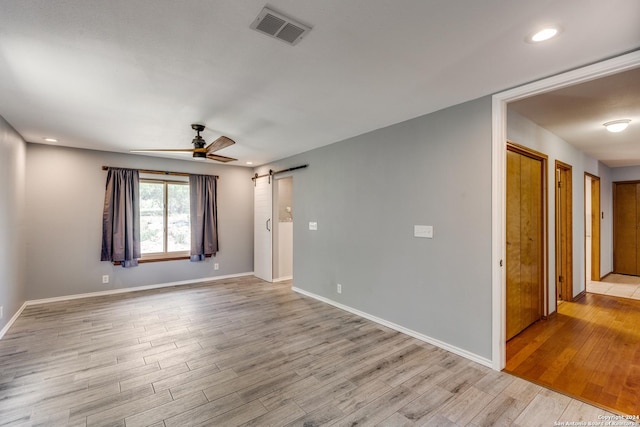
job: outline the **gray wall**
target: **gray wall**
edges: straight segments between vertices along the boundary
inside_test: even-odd
[[[628,167],[624,167],[612,168],[612,182],[625,181],[633,181],[640,180],[640,166],[632,166]]]
[[[308,163],[308,168],[294,173],[294,286],[400,325],[488,359],[491,353],[491,98],[485,97],[292,157],[258,169],[261,173],[271,168],[276,170]],[[426,239],[413,237],[413,225],[433,225],[434,239]],[[308,231],[308,221],[318,221],[318,231]],[[342,294],[336,294],[336,283],[342,284]]]
[[[25,170],[26,144],[22,137],[0,116],[0,304],[3,308],[3,317],[0,321],[0,330],[2,330],[11,318],[23,304],[26,298],[24,228],[25,230],[24,209]]]
[[[251,169],[220,164],[157,158],[146,156],[57,147],[30,143],[27,147],[26,221],[29,225],[26,236],[29,265],[27,273],[27,296],[29,300],[188,280],[253,271],[253,187]],[[100,261],[101,227],[106,171],[101,170],[101,165],[198,173],[216,174],[220,176],[218,183],[219,252],[215,257],[200,263],[194,263],[184,260],[149,263],[127,269]],[[104,286],[100,280],[103,274],[110,274],[110,283]],[[214,271],[213,262],[219,263],[220,270]]]
[[[610,187],[608,169],[605,165],[569,144],[554,134],[513,111],[508,109],[507,128],[507,136],[509,140],[548,155],[548,183],[555,183],[555,161],[558,160],[572,166],[573,224],[573,288],[574,296],[585,290],[584,208],[584,172],[601,177],[601,187]],[[550,311],[554,311],[556,306],[555,283],[555,185],[548,185],[548,202],[549,282],[549,303]],[[607,242],[611,240],[611,228],[610,221],[601,221],[601,242]],[[601,258],[605,263],[600,265],[603,271],[610,267],[608,261],[611,256],[610,250],[610,246],[601,245]],[[601,209],[607,218],[611,217],[610,203],[601,203]]]

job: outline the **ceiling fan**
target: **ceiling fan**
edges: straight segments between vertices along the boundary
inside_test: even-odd
[[[192,124],[191,127],[197,134],[192,141],[194,148],[192,149],[146,149],[132,150],[129,152],[192,152],[194,158],[206,158],[212,160],[223,162],[227,162],[236,161],[237,159],[232,158],[219,155],[214,153],[235,143],[235,141],[225,136],[221,136],[210,144],[205,147],[206,142],[199,133],[205,130],[205,126],[200,124]]]

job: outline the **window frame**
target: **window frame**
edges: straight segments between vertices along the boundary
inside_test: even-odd
[[[168,237],[169,233],[168,220],[168,207],[169,203],[168,198],[168,188],[169,184],[175,184],[189,186],[188,176],[183,179],[179,179],[182,177],[173,177],[170,179],[164,179],[156,177],[148,177],[141,174],[139,181],[141,183],[150,183],[163,184],[163,252],[144,253],[139,260],[139,263],[164,261],[190,259],[190,249],[179,251],[167,251],[168,247]]]

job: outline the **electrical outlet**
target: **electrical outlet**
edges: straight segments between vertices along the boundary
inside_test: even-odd
[[[341,284],[337,284],[337,293],[340,294],[342,293],[342,286]]]
[[[108,284],[109,282],[109,275],[103,275],[102,278],[102,283],[104,284]]]
[[[218,263],[214,263],[214,270],[219,270],[219,265]]]

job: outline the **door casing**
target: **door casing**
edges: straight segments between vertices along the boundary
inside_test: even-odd
[[[573,223],[572,200],[572,166],[557,160],[555,162],[555,225],[555,249],[556,271],[555,277],[556,289],[556,296],[558,300],[567,301],[573,301],[573,244],[572,233]]]
[[[600,178],[594,175],[585,172],[585,200],[590,197],[591,203],[591,209],[588,213],[585,209],[585,224],[587,224],[586,217],[588,214],[591,218],[591,230],[585,230],[585,257],[591,256],[591,267],[590,271],[585,271],[586,280],[597,281],[601,280],[600,265],[600,232],[601,224],[600,201]],[[587,241],[586,237],[587,231],[591,233],[591,245],[587,248]],[[590,180],[590,191],[587,191],[586,180]],[[585,258],[585,267],[587,264]]]
[[[491,137],[492,173],[492,267],[491,271],[492,283],[492,336],[491,357],[488,361],[495,370],[503,370],[506,362],[506,342],[505,338],[506,322],[505,306],[506,280],[504,261],[506,245],[505,240],[505,205],[506,153],[503,145],[507,137],[507,104],[543,93],[640,67],[640,51],[636,51],[549,77],[492,95],[492,133]]]

